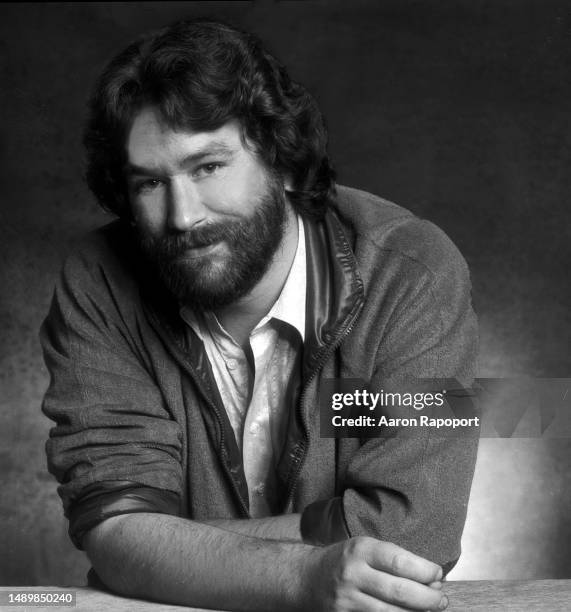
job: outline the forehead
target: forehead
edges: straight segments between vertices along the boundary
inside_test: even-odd
[[[135,116],[127,136],[126,145],[128,163],[135,166],[154,168],[158,166],[170,166],[190,156],[220,152],[235,153],[245,151],[241,127],[237,120],[231,120],[215,130],[209,131],[175,130],[168,126],[152,107],[145,107]]]

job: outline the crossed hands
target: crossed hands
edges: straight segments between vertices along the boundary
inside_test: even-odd
[[[444,610],[448,604],[447,597],[441,592],[442,569],[437,565],[394,544],[367,537],[356,537],[349,540],[314,550],[307,569],[307,576],[310,599],[308,609],[317,612],[389,612],[417,610],[424,611]]]

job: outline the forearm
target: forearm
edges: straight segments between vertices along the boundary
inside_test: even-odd
[[[111,589],[125,595],[146,598],[168,603],[229,610],[303,610],[306,590],[303,584],[305,563],[314,548],[303,544],[263,540],[225,531],[214,526],[198,523],[170,515],[139,513],[110,518],[89,532],[84,541],[89,558],[102,581]]]
[[[277,540],[291,542],[302,542],[302,538],[300,530],[300,520],[301,514],[288,514],[257,519],[231,520],[220,519],[204,521],[203,524],[214,526],[235,533],[267,540]]]

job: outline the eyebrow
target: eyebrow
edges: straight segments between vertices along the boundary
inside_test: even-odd
[[[196,163],[207,157],[221,155],[227,158],[231,156],[236,152],[236,148],[230,146],[224,142],[213,141],[207,144],[202,148],[182,158],[178,163],[179,167],[185,167]],[[136,175],[151,175],[162,174],[162,171],[158,168],[140,166],[129,162],[125,164],[125,171],[129,176]]]

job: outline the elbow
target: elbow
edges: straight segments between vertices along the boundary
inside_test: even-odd
[[[82,540],[83,547],[102,586],[115,593],[125,596],[142,596],[141,587],[136,575],[129,571],[127,538],[125,536],[125,527],[129,519],[128,513],[106,519],[85,533]],[[95,580],[95,586],[99,586]]]

